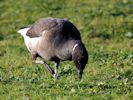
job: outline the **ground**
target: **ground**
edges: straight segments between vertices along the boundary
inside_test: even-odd
[[[133,96],[133,0],[46,0],[48,1],[40,0],[1,0],[0,3],[0,68],[0,100],[13,100],[20,99],[27,100],[29,99],[34,100],[38,99],[47,100],[89,100],[95,100],[99,99],[104,100],[132,100]],[[62,62],[59,68],[59,79],[56,81],[54,81],[51,75],[40,65],[32,64],[31,56],[26,47],[21,36],[17,32],[21,27],[26,26],[33,23],[38,19],[43,17],[52,17],[65,18],[71,21],[79,30],[81,34],[84,43],[86,47],[89,54],[89,58],[88,63],[85,68],[82,80],[80,82],[75,78],[77,77],[76,68],[73,62],[65,61],[67,62]],[[47,62],[52,66],[54,64],[51,62]]]

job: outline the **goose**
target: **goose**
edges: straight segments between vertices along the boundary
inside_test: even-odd
[[[25,44],[28,50],[31,54],[33,63],[40,64],[44,66],[54,78],[56,80],[58,77],[58,71],[59,63],[62,61],[67,61],[65,60],[73,61],[75,64],[78,74],[79,79],[83,78],[82,77],[83,71],[88,61],[88,53],[83,43],[81,38],[80,33],[76,27],[69,21],[65,19],[61,18],[41,18],[34,23],[33,24],[26,27],[21,28],[18,32],[24,39]],[[46,61],[51,61],[55,62],[55,68],[54,70],[48,65]],[[38,56],[42,58],[42,60],[37,60]]]

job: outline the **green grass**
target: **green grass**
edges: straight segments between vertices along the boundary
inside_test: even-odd
[[[45,100],[89,100],[87,99],[96,100],[98,99],[103,100],[132,100],[133,96],[133,4],[132,0],[0,0],[0,100],[25,100],[29,98],[32,100],[36,100],[40,99]],[[72,61],[62,62],[59,69],[59,79],[55,82],[52,77],[42,66],[38,65],[32,64],[31,56],[24,44],[23,39],[17,32],[20,27],[25,26],[32,23],[38,19],[43,17],[53,17],[66,18],[76,25],[81,33],[82,39],[88,51],[89,55],[89,61],[85,68],[83,77],[81,81],[76,80],[76,75],[75,67]],[[47,62],[51,65],[54,64],[51,62]]]

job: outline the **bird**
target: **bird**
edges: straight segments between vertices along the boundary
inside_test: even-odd
[[[25,27],[21,28],[17,31],[24,39],[25,44],[28,50],[31,54],[32,58],[32,62],[36,64],[40,64],[44,66],[53,77],[56,81],[58,78],[58,69],[60,62],[70,60],[68,61],[73,61],[76,67],[78,74],[79,79],[83,78],[82,77],[83,71],[88,61],[88,53],[82,41],[81,36],[79,31],[74,24],[72,24],[69,20],[61,18],[40,18],[32,24]],[[55,63],[54,71],[47,63],[47,61],[51,61]],[[41,60],[37,60],[38,57],[42,58]]]

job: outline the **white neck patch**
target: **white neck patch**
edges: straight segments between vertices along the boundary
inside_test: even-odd
[[[75,44],[73,48],[73,52],[72,50],[73,53],[75,49],[78,45],[79,44]]]

